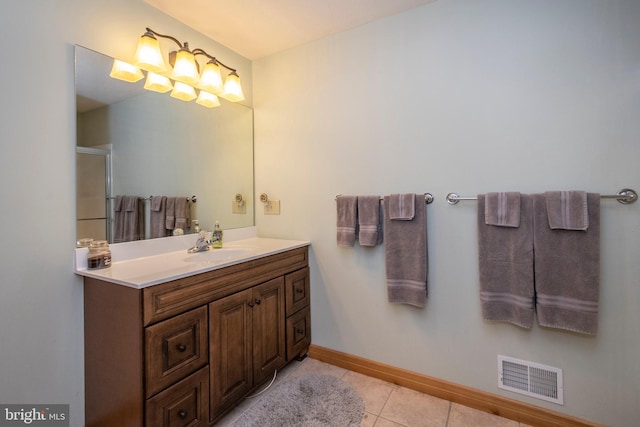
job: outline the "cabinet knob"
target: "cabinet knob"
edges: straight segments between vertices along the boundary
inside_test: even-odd
[[[295,331],[299,334],[303,334],[304,332],[304,330],[302,329],[298,329]]]
[[[261,300],[260,299],[256,299],[255,302],[255,304],[259,305],[261,304]]]
[[[181,344],[177,345],[177,347],[178,351],[183,352],[186,350],[187,346],[183,344]]]
[[[185,410],[181,410],[178,412],[178,416],[182,419],[185,419],[187,416],[187,412]]]
[[[303,288],[296,288],[295,292],[301,294],[304,292]]]
[[[248,302],[248,306],[252,308],[254,307],[254,303],[252,302]]]

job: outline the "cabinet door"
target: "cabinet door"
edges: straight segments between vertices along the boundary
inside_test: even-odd
[[[253,382],[251,365],[252,343],[251,305],[253,305],[252,290],[250,289],[213,302],[209,304],[210,358],[211,373],[210,378],[210,397],[211,401],[210,414],[213,419],[233,404],[251,389]]]
[[[286,359],[285,332],[285,321],[284,278],[280,277],[259,285],[253,289],[253,306],[252,310],[254,331],[253,354],[254,384],[259,384],[272,376],[275,370],[284,365]]]

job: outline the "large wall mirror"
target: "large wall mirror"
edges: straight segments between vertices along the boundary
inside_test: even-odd
[[[113,58],[77,45],[75,49],[76,71],[77,141],[77,238],[105,239],[114,242],[114,219],[116,200],[121,204],[124,196],[137,198],[143,237],[149,238],[152,197],[184,197],[189,200],[190,220],[198,220],[202,229],[211,230],[217,220],[224,229],[254,226],[253,110],[245,106],[221,100],[221,106],[209,109],[192,102],[184,102],[164,94],[143,90],[144,79],[132,84],[109,77],[113,62]]]

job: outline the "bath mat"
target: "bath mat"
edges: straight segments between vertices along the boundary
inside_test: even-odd
[[[242,414],[234,424],[235,427],[288,427],[353,426],[359,426],[364,414],[364,405],[363,401],[356,391],[347,383],[333,376],[314,374],[304,374],[284,381],[273,390],[267,393],[255,404]]]

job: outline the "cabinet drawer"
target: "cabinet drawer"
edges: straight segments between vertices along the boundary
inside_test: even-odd
[[[207,364],[208,360],[208,346],[207,307],[205,306],[166,320],[145,329],[145,335],[146,397],[151,396]]]
[[[306,308],[287,318],[287,335],[286,339],[287,343],[287,360],[290,360],[305,353],[311,341],[310,309],[308,305]]]
[[[209,379],[207,366],[150,399],[146,402],[146,427],[182,427],[187,426],[192,427],[208,425],[209,419]]]
[[[310,297],[310,290],[309,267],[304,268],[296,271],[285,276],[285,281],[286,311],[288,317],[301,309],[309,305]]]

